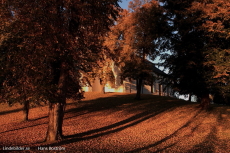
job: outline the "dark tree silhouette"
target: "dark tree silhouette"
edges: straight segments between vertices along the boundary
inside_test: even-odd
[[[10,99],[14,99],[14,102],[19,102],[16,98],[22,98],[21,102],[25,104],[25,110],[28,109],[28,100],[33,102],[42,100],[49,102],[49,120],[46,141],[54,141],[62,138],[62,125],[66,102],[66,98],[75,96],[79,89],[79,85],[80,71],[90,71],[92,67],[97,65],[95,61],[100,61],[101,58],[103,42],[101,38],[105,35],[116,18],[119,10],[118,0],[97,1],[93,0],[84,0],[86,1],[74,0],[67,1],[61,0],[45,0],[37,1],[15,0],[7,0],[1,1],[0,8],[0,33],[1,37],[0,44],[1,57],[0,61],[1,71],[1,75],[4,79],[1,93]],[[24,112],[28,115],[28,111]]]

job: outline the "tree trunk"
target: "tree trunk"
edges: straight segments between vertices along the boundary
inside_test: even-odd
[[[141,88],[141,94],[144,94],[144,85],[142,85]]]
[[[151,82],[151,93],[153,93],[153,82]]]
[[[105,86],[103,85],[101,85],[101,93],[104,94],[105,94]]]
[[[131,94],[132,90],[131,87],[132,89],[131,81],[130,82],[130,92]]]
[[[63,119],[64,115],[64,111],[65,105],[64,105],[61,103],[50,103],[49,106],[49,119],[48,128],[46,136],[46,142],[54,141],[59,140],[63,138],[62,129]]]
[[[59,140],[63,138],[62,129],[62,127],[64,115],[66,103],[66,76],[67,72],[65,68],[65,64],[63,61],[61,64],[60,71],[60,75],[58,83],[58,88],[57,93],[55,99],[55,101],[51,101],[49,104],[49,119],[48,128],[45,141],[47,142]]]
[[[208,109],[210,105],[210,101],[209,94],[205,94],[201,96],[201,100],[200,107],[203,109]]]
[[[140,100],[141,94],[141,90],[143,78],[141,76],[140,78],[136,80],[136,87],[137,91],[135,99]]]
[[[20,94],[23,94],[23,101],[24,99],[23,108],[23,121],[28,121],[29,107],[29,102],[27,98],[27,93],[25,87],[25,80],[22,85],[22,93]]]
[[[138,100],[142,99],[141,98],[142,83],[144,78],[143,73],[143,72],[138,76],[140,77],[136,79],[136,89],[137,91],[135,99]],[[145,61],[146,55],[144,50],[146,49],[144,48],[143,47],[143,52],[142,63],[146,62]]]
[[[25,100],[23,108],[23,121],[28,121],[29,107],[29,101],[27,100]]]
[[[162,94],[161,84],[159,84],[159,96],[163,95]]]
[[[100,92],[103,94],[105,94],[105,86],[104,79],[103,81],[100,77],[100,89],[101,87]]]
[[[191,102],[191,96],[193,95],[189,94],[189,98],[188,101]]]
[[[133,80],[129,79],[130,91],[131,94],[132,90],[132,88],[131,90],[132,86],[132,81]]]

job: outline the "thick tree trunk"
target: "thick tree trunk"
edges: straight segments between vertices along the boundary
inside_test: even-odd
[[[47,142],[59,140],[63,138],[62,129],[62,127],[64,115],[66,103],[66,76],[67,72],[65,67],[65,63],[63,61],[61,64],[59,81],[58,82],[58,88],[55,100],[50,102],[49,107],[49,119],[48,128],[45,141]]]
[[[138,100],[142,99],[141,98],[141,91],[143,87],[142,83],[144,78],[143,74],[144,76],[143,72],[138,76],[140,77],[136,79],[136,89],[137,91],[135,99]],[[146,62],[145,61],[146,55],[144,50],[146,49],[144,48],[143,47],[143,52],[142,63]]]
[[[49,119],[48,128],[46,136],[46,142],[54,141],[59,140],[63,138],[62,128],[64,113],[65,104],[64,106],[62,103],[50,103],[49,106]]]
[[[103,85],[101,85],[101,93],[104,94],[105,94],[105,86]]]
[[[23,121],[28,121],[29,109],[29,101],[27,100],[25,100],[23,108]]]
[[[141,96],[141,90],[143,78],[141,76],[140,78],[136,80],[136,87],[137,91],[135,99],[140,100]]]
[[[210,101],[209,94],[205,94],[201,96],[201,100],[200,107],[203,109],[208,109],[210,105]]]

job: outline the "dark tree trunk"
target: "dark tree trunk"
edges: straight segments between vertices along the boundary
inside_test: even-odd
[[[27,98],[27,93],[25,89],[25,81],[22,85],[23,94],[22,92],[23,95],[24,93],[23,98],[24,101],[23,106],[23,121],[28,121],[29,109],[29,102]]]
[[[153,82],[151,82],[151,93],[153,93]]]
[[[141,96],[141,91],[143,78],[141,76],[140,78],[136,80],[136,87],[137,91],[135,99],[140,100]]]
[[[46,142],[54,141],[59,140],[63,138],[62,129],[63,119],[64,115],[64,111],[65,105],[64,105],[61,103],[50,103],[49,106],[49,119],[48,128],[46,136]]]
[[[209,94],[205,94],[201,96],[200,99],[200,103],[199,107],[201,107],[203,109],[208,109],[210,105],[210,101]]]
[[[187,100],[191,102],[191,96],[193,95],[189,94],[189,99]]]
[[[141,88],[141,94],[145,93],[144,92],[144,85],[142,85]]]
[[[29,101],[25,99],[24,105],[23,108],[23,121],[28,121],[29,109]]]
[[[65,64],[66,63],[62,62],[60,70],[60,75],[58,83],[58,86],[57,95],[54,101],[51,101],[49,105],[49,118],[48,129],[46,135],[46,139],[45,141],[47,142],[59,140],[63,138],[62,129],[62,127],[64,115],[66,103],[66,76],[67,72],[65,68]]]
[[[166,92],[167,92],[167,96],[170,96],[169,90],[168,86]]]
[[[137,91],[135,99],[138,100],[142,99],[141,98],[142,83],[144,79],[144,75],[143,72],[138,76],[140,77],[136,79],[136,89]],[[145,52],[145,48],[143,48],[143,52],[142,63],[145,63],[146,53]]]
[[[161,96],[162,95],[161,84],[159,84],[159,96]]]
[[[132,90],[132,88],[131,90],[132,86],[132,81],[133,80],[129,79],[130,91],[131,94]]]
[[[130,81],[130,93],[132,92],[132,88],[131,90],[132,86]]]

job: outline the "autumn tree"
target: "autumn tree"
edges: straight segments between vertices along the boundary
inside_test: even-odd
[[[230,9],[230,2],[225,0],[214,0],[209,3],[194,3],[190,11],[196,11],[196,6],[201,6],[203,12],[202,19],[209,19],[204,23],[200,29],[204,30],[207,38],[206,40],[207,46],[205,51],[206,55],[204,64],[212,69],[212,79],[209,79],[209,83],[212,85],[212,89],[211,93],[215,96],[216,95],[226,103],[229,99],[230,85],[229,83],[230,79],[230,49],[229,40],[230,42],[229,35],[230,25],[229,23],[230,19],[229,15]]]
[[[167,12],[168,22],[172,28],[170,39],[171,41],[171,56],[166,56],[166,61],[165,66],[169,68],[172,79],[174,83],[173,88],[183,94],[195,94],[201,101],[201,108],[207,108],[210,103],[209,94],[214,94],[218,92],[223,92],[229,91],[229,18],[229,2],[225,0],[197,1],[192,0],[186,1],[181,1],[163,0]],[[223,89],[224,86],[225,91]]]
[[[52,0],[44,1],[6,0],[1,2],[0,7],[0,31],[1,39],[0,44],[1,58],[0,62],[1,68],[1,76],[3,79],[1,94],[6,93],[20,97],[24,97],[24,102],[31,98],[39,100],[37,97],[49,102],[49,122],[46,137],[46,141],[53,141],[63,138],[62,127],[66,102],[66,98],[70,98],[74,96],[79,89],[79,85],[80,71],[88,71],[98,64],[94,61],[99,61],[101,56],[101,49],[103,45],[102,37],[109,30],[109,26],[113,25],[115,19],[116,19],[119,7],[116,0],[98,1],[93,0],[79,1],[81,0],[73,1]]]
[[[123,72],[122,77],[128,76],[132,71],[135,75],[136,84],[137,90],[136,99],[140,99],[141,89],[143,82],[144,77],[147,69],[142,72],[143,68],[149,66],[146,66],[146,58],[148,57],[154,60],[160,51],[160,47],[166,42],[162,34],[166,31],[167,23],[163,15],[164,11],[162,7],[160,6],[158,1],[152,0],[153,1],[147,0],[136,0],[130,2],[129,7],[129,11],[125,10],[121,13],[121,17],[118,20],[116,25],[111,30],[111,34],[109,35],[109,39],[110,49],[114,51],[114,55],[120,55],[117,57],[115,57],[116,64],[123,68]],[[133,70],[129,68],[132,66]]]

